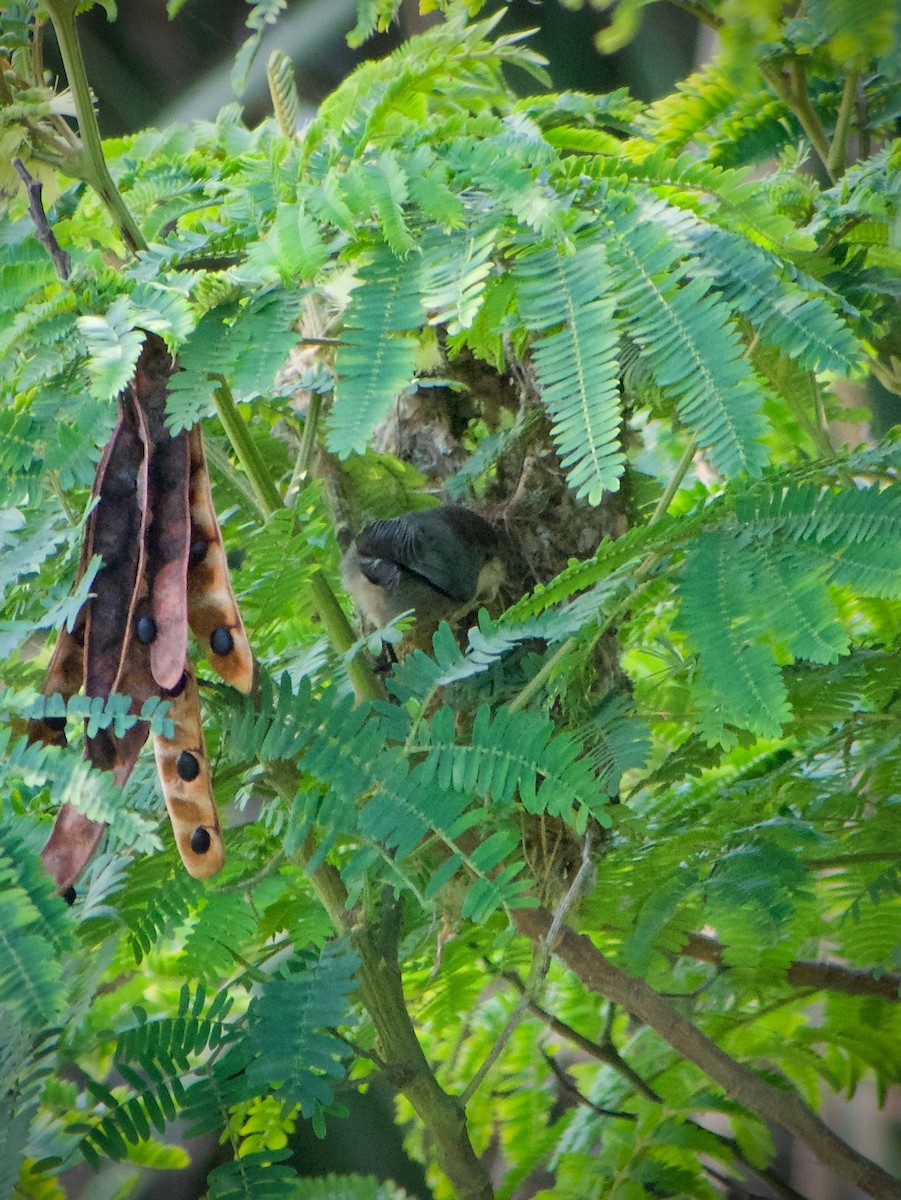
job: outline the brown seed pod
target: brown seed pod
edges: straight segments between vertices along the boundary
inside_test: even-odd
[[[190,463],[187,430],[173,436],[165,426],[165,406],[172,361],[163,347],[142,378],[142,399],[151,447],[148,484],[151,517],[146,533],[148,605],[139,617],[153,633],[148,639],[153,677],[162,688],[172,689],[180,677],[187,649],[187,574],[190,539],[189,494]]]
[[[200,719],[199,694],[196,680],[190,662],[183,663],[185,685],[177,696],[171,697],[169,714],[175,724],[174,738],[154,737],[157,770],[178,849],[188,873],[198,879],[205,879],[216,873],[224,865],[225,853],[217,809],[211,792],[209,771]]]
[[[189,626],[207,650],[210,664],[219,676],[243,693],[249,693],[253,685],[253,658],[231,585],[226,557],[213,503],[205,460],[200,425],[191,428],[189,436],[191,466],[190,495],[191,530],[187,596]]]
[[[146,523],[147,445],[132,397],[126,389],[119,397],[119,419],[111,439],[111,449],[99,487],[99,500],[93,512],[91,553],[100,556],[103,562],[94,579],[92,599],[87,606],[84,677],[85,694],[89,696],[108,697],[114,689],[131,641],[129,623],[143,564],[143,536]]]
[[[119,418],[99,463],[92,492],[97,502],[87,521],[78,574],[80,580],[93,554],[103,557],[91,597],[81,609],[71,633],[61,629],[42,689],[45,696],[59,692],[67,700],[83,687],[86,695],[106,699],[113,691],[131,697],[130,713],[137,716],[150,696],[168,697],[176,734],[172,739],[154,738],[157,769],[181,857],[189,873],[200,879],[213,875],[224,863],[224,850],[204,746],[196,678],[186,655],[188,621],[207,647],[211,665],[224,679],[246,693],[252,686],[253,660],[232,590],[209,485],[199,428],[172,436],[165,426],[165,404],[174,362],[161,338],[148,333],[130,384],[119,396]],[[105,828],[67,803],[60,809],[42,856],[61,893],[68,892],[98,844]],[[141,720],[119,738],[108,728],[87,739],[86,756],[95,768],[112,771],[116,784],[126,783],[148,734],[148,724]],[[54,717],[30,722],[29,740],[66,745],[65,721]]]
[[[40,854],[45,868],[54,880],[60,893],[66,892],[80,875],[100,841],[106,828],[105,824],[94,821],[84,815],[70,803],[65,802],[57,813],[51,833]]]

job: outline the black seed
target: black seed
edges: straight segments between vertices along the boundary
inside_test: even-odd
[[[70,885],[61,895],[66,904],[70,906],[74,904],[77,894],[74,886]]]
[[[50,731],[56,733],[64,731],[66,727],[66,719],[63,717],[44,717],[44,723]]]
[[[169,689],[164,689],[166,695],[170,697],[176,697],[182,694],[187,684],[187,674],[183,672],[175,686]]]
[[[232,635],[228,629],[224,627],[218,627],[212,631],[210,638],[210,645],[213,653],[219,656],[225,656],[231,653],[234,647],[234,643]]]
[[[208,540],[201,538],[196,538],[190,543],[188,563],[189,567],[193,567],[198,565],[203,561],[206,556],[208,547]]]
[[[179,776],[183,781],[190,782],[197,778],[200,773],[200,765],[196,756],[189,751],[185,750],[180,753],[176,762],[176,769]]]
[[[190,843],[191,849],[196,853],[201,855],[206,853],[209,849],[211,844],[211,837],[207,829],[202,826],[198,826],[191,835]]]
[[[145,615],[138,620],[137,627],[137,637],[139,642],[146,645],[151,643],[157,638],[157,626],[153,617]]]

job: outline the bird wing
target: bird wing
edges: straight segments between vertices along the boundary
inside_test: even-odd
[[[439,508],[406,514],[401,517],[373,522],[357,536],[356,545],[361,558],[389,560],[419,579],[432,589],[459,603],[472,599],[484,558],[477,546],[462,538],[447,522]]]

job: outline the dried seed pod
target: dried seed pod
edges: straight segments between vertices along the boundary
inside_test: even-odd
[[[157,770],[179,852],[186,869],[195,878],[204,879],[216,873],[224,864],[225,854],[217,810],[211,792],[209,770],[201,727],[198,688],[190,663],[184,663],[185,686],[179,695],[171,698],[169,714],[175,724],[174,738],[156,736],[154,742]]]
[[[103,836],[105,824],[90,819],[66,801],[57,812],[50,835],[41,853],[45,868],[56,884],[60,894],[65,893],[80,875]],[[67,701],[81,689],[84,676],[84,650],[88,606],[87,602],[81,609],[70,633],[65,627],[61,627],[42,687],[42,695],[49,696],[58,693]],[[53,721],[33,719],[29,722],[28,738],[31,743],[39,741],[48,745],[65,746],[67,742],[65,727],[59,728]],[[80,582],[92,553],[94,512],[88,518],[76,580]],[[98,465],[92,495],[98,496],[100,483],[112,449],[109,442]]]
[[[56,883],[58,891],[62,894],[66,892],[80,875],[99,843],[106,828],[105,824],[96,822],[85,816],[70,803],[65,802],[57,813],[51,833],[40,854],[45,868]]]
[[[116,683],[116,691],[131,698],[130,713],[136,716],[140,713],[145,702],[151,697],[161,695],[163,691],[154,681],[151,670],[150,646],[133,638],[128,655],[124,658],[120,675]],[[126,783],[149,734],[149,727],[147,721],[138,721],[120,737],[113,738],[115,755],[112,767],[114,781],[122,787]]]
[[[137,717],[149,696],[170,698],[175,737],[154,739],[157,768],[181,856],[189,873],[200,879],[214,874],[224,863],[224,848],[204,748],[196,680],[186,656],[188,615],[197,636],[207,642],[211,664],[223,678],[246,693],[252,686],[253,660],[231,587],[209,485],[199,428],[172,436],[164,426],[165,404],[174,361],[160,338],[148,332],[131,382],[119,397],[119,419],[99,463],[92,492],[97,502],[87,521],[78,579],[95,553],[103,558],[92,597],[82,608],[71,633],[61,630],[43,687],[45,696],[59,692],[67,700],[83,687],[87,696],[105,698],[115,691],[131,698],[130,712]],[[98,844],[105,828],[67,803],[60,809],[42,856],[62,895],[69,891]],[[99,769],[111,770],[116,784],[126,783],[148,734],[148,723],[139,721],[121,737],[102,729],[86,740],[86,757]],[[29,723],[30,740],[66,745],[65,720],[53,717]]]
[[[87,606],[84,673],[85,695],[106,698],[115,690],[131,640],[131,627],[138,586],[143,574],[144,536],[147,519],[147,439],[132,396],[127,389],[119,396],[119,418],[109,444],[110,450],[102,477],[98,481],[99,500],[93,512],[91,553],[101,556],[103,563],[94,579],[92,598]]]
[[[188,574],[188,620],[194,633],[207,649],[210,664],[219,676],[243,693],[250,693],[253,683],[253,658],[231,585],[225,552],[214,509],[204,454],[200,425],[191,428],[189,438],[191,465],[190,496],[191,531],[190,544],[191,550]]]
[[[146,365],[141,392],[151,447],[148,484],[151,519],[146,532],[146,576],[150,611],[143,617],[145,633],[153,632],[149,639],[153,677],[162,688],[171,689],[178,681],[187,650],[188,611],[187,602],[187,576],[191,529],[189,513],[189,490],[190,462],[187,430],[173,436],[165,426],[165,406],[172,361],[161,341],[157,352]]]

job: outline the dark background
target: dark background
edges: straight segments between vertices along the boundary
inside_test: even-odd
[[[99,4],[78,20],[90,80],[97,96],[102,135],[113,136],[180,119],[213,119],[220,106],[234,98],[228,81],[234,56],[247,34],[244,23],[250,10],[247,0],[188,0],[173,21],[167,17],[165,0],[121,0],[117,19],[111,23]],[[697,30],[695,19],[665,2],[646,9],[638,37],[617,55],[599,55],[593,39],[606,22],[605,15],[588,8],[574,11],[555,1],[512,0],[509,4],[489,4],[487,9],[507,8],[501,31],[536,28],[532,45],[549,59],[554,88],[604,92],[626,85],[638,99],[651,100],[668,93],[691,70],[696,58]],[[274,44],[293,58],[301,98],[313,107],[360,61],[382,55],[423,26],[416,4],[405,4],[398,25],[352,52],[344,39],[356,20],[355,0],[291,0],[258,59],[260,69]],[[268,113],[268,97],[259,85],[245,97],[247,118],[252,124]],[[52,45],[47,48],[48,64],[59,69]]]

